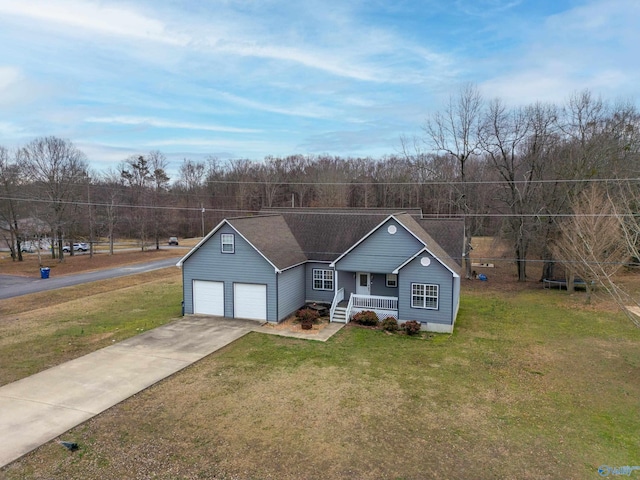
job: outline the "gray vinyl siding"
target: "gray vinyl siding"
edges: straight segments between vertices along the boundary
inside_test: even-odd
[[[389,219],[361,243],[336,263],[336,270],[358,272],[371,272],[390,273],[396,268],[421,249],[424,245],[395,220]],[[396,234],[389,234],[388,229],[392,224],[396,229]]]
[[[327,303],[331,303],[333,300],[335,292],[335,283],[334,285],[334,289],[330,291],[326,290],[313,290],[313,269],[333,270],[329,265],[329,263],[324,263],[310,262],[306,263],[305,274],[305,299],[308,301]]]
[[[369,273],[372,275],[371,282],[371,295],[380,296],[387,296],[398,297],[398,287],[392,288],[386,287],[386,274],[377,272],[365,272],[362,273]],[[356,291],[356,272],[346,271],[338,271],[338,288],[344,288],[345,292],[345,298],[347,298]]]
[[[224,316],[233,317],[233,283],[267,284],[267,319],[272,322],[277,321],[277,290],[275,268],[233,229],[228,224],[223,224],[217,232],[185,261],[182,267],[183,273],[183,287],[185,307],[185,313],[193,314],[193,280],[218,281],[224,282],[224,297],[225,307]],[[235,246],[235,253],[221,253],[221,241],[220,236],[224,233],[234,234]]]
[[[397,297],[399,291],[398,287],[386,287],[386,274],[382,273],[372,273],[373,277],[371,281],[371,295],[380,296],[386,296]]]
[[[400,321],[416,320],[422,323],[430,322],[450,325],[453,321],[455,284],[453,274],[439,262],[426,252],[424,255],[420,255],[400,270],[398,278],[399,282],[399,290],[398,315]],[[434,284],[439,286],[438,310],[411,307],[411,298],[412,294],[411,287],[412,283]],[[431,261],[430,265],[426,267],[421,264],[421,258],[429,257]]]
[[[355,272],[338,271],[338,289],[344,288],[344,297],[347,301],[351,294],[355,292]]]
[[[278,275],[278,321],[284,320],[289,315],[297,310],[305,304],[305,266],[304,264],[284,271]]]

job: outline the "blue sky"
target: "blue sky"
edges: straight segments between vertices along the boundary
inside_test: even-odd
[[[499,97],[514,105],[542,101],[563,103],[571,93],[587,88],[609,100],[626,99],[636,102],[640,77],[640,3],[636,0],[456,0],[452,1],[366,0],[301,0],[297,2],[273,0],[234,0],[184,1],[0,0],[0,146],[17,147],[39,136],[54,135],[70,139],[85,152],[93,168],[102,172],[132,155],[158,150],[166,155],[174,172],[185,157],[197,160],[213,155],[223,159],[240,157],[261,160],[267,155],[316,154],[378,157],[400,151],[400,136],[417,134],[428,115],[440,109],[447,98],[466,82],[476,83],[485,98]]]

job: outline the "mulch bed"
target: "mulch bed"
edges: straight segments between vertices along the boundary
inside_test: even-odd
[[[312,330],[303,330],[298,319],[294,314],[277,324],[268,323],[263,326],[276,330],[285,330],[298,333],[309,334],[316,334],[329,325],[329,317],[320,317],[313,325]]]

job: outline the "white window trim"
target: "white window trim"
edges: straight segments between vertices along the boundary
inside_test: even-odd
[[[327,269],[315,269],[315,267],[312,271],[312,290],[333,291],[334,289],[334,271]],[[316,288],[316,281],[322,282],[322,288]]]
[[[220,239],[221,237],[221,252],[231,254],[235,252],[235,238],[234,234],[226,234],[222,233]],[[229,245],[231,246],[231,250],[225,250],[225,245]]]
[[[396,288],[398,285],[398,279],[397,274],[386,274],[386,287],[391,288]]]
[[[412,283],[411,286],[411,308],[417,308],[433,310],[438,310],[439,306],[439,285],[432,284]],[[414,292],[414,286],[422,286],[424,289],[424,294],[416,295]],[[418,305],[414,303],[414,299],[415,295],[421,297],[422,305]],[[435,300],[435,306],[427,306],[427,300],[430,299]],[[432,293],[435,292],[435,295]]]

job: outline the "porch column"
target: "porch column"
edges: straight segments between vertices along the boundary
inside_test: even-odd
[[[337,271],[334,266],[333,277],[334,275],[334,299],[337,294],[338,290],[338,275]]]

